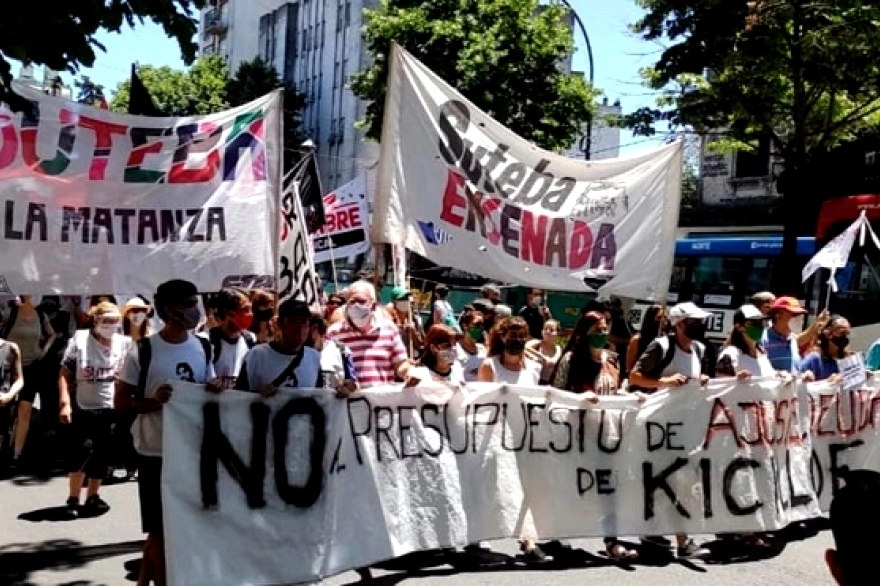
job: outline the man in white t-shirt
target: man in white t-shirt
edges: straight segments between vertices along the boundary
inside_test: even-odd
[[[247,353],[256,343],[256,338],[249,329],[253,320],[252,306],[249,297],[242,290],[231,288],[224,288],[212,300],[215,318],[220,324],[201,334],[211,342],[214,368],[216,376],[221,380],[224,389],[230,389],[234,387]]]
[[[318,388],[324,387],[324,378],[321,366],[321,353],[313,348],[304,345],[310,337],[311,331],[310,319],[312,311],[304,301],[289,299],[280,305],[275,322],[276,339],[272,342],[256,346],[247,354],[239,376],[236,388],[240,390],[260,392],[265,395],[273,395],[281,389]]]
[[[165,568],[161,494],[162,446],[162,407],[170,399],[173,389],[168,382],[181,380],[205,384],[208,390],[215,392],[221,389],[220,382],[215,378],[209,342],[190,333],[202,320],[195,284],[181,280],[171,280],[159,286],[154,298],[156,312],[164,323],[162,330],[140,341],[130,350],[117,383],[114,406],[118,410],[138,413],[132,428],[135,448],[140,456],[138,481],[143,531],[147,534],[138,584],[148,584],[152,581],[159,586],[165,585]]]

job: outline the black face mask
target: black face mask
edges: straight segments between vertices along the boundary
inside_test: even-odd
[[[687,337],[692,340],[699,340],[703,338],[705,334],[705,324],[701,323],[689,323],[685,325],[684,333]]]
[[[274,311],[271,309],[262,309],[253,312],[255,321],[267,321],[271,320],[274,315]]]
[[[526,344],[524,340],[519,340],[515,339],[513,340],[507,340],[504,345],[505,351],[510,354],[517,355],[521,354],[524,352]]]
[[[849,346],[850,340],[847,336],[836,336],[829,339],[835,345],[838,350],[838,352],[842,357],[846,349]]]

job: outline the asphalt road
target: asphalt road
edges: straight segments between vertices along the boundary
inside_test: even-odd
[[[39,479],[24,477],[0,482],[0,583],[4,586],[41,585],[73,586],[124,585],[133,583],[123,567],[124,562],[138,558],[142,537],[139,524],[136,483],[127,483],[104,487],[103,496],[112,506],[111,512],[99,518],[56,522],[53,509],[62,505],[66,496],[66,478]],[[763,560],[736,560],[733,552],[724,550],[707,562],[680,563],[663,555],[647,558],[628,567],[611,565],[598,553],[603,547],[599,540],[574,541],[572,545],[585,551],[567,565],[551,564],[538,568],[515,564],[489,571],[459,571],[448,565],[428,569],[393,572],[374,570],[374,584],[388,586],[404,583],[422,586],[441,584],[463,584],[508,586],[546,584],[560,585],[589,583],[621,585],[650,584],[654,586],[743,586],[744,582],[751,586],[807,586],[832,584],[823,562],[824,551],[831,545],[830,534],[826,531],[805,539],[800,535]],[[327,584],[340,585],[360,582],[356,573],[349,572],[328,580]],[[494,550],[515,555],[517,548],[514,540],[492,543]]]

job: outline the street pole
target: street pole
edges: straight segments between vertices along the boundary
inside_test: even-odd
[[[585,41],[589,68],[588,77],[591,88],[594,82],[594,59],[589,35],[583,22],[577,12],[570,3],[569,0],[560,0],[561,3],[568,8]],[[592,137],[592,116],[589,117],[586,133],[584,149],[583,149],[586,161],[591,159]]]

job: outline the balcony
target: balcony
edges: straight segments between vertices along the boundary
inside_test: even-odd
[[[206,12],[203,23],[203,30],[205,35],[219,35],[224,33],[228,30],[228,25],[224,16],[221,12],[215,9],[213,9]]]

